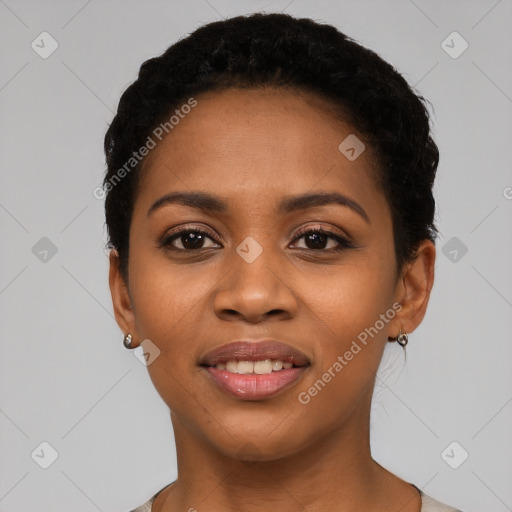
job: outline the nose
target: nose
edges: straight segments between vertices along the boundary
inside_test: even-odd
[[[242,320],[249,323],[259,323],[271,317],[277,319],[284,320],[292,318],[296,315],[298,307],[297,299],[290,286],[289,281],[275,261],[271,262],[266,256],[269,251],[264,251],[254,262],[248,263],[235,254],[235,262],[231,262],[231,269],[219,285],[214,296],[214,310],[217,317],[226,320]]]

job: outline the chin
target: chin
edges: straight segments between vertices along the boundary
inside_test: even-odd
[[[273,461],[282,459],[293,455],[301,451],[308,443],[304,440],[291,438],[289,429],[277,432],[270,429],[261,433],[257,438],[251,435],[243,434],[239,432],[232,437],[227,433],[220,438],[209,438],[209,442],[213,448],[224,456],[235,460],[252,462],[261,461]]]

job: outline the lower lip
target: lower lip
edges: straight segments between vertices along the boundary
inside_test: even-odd
[[[238,374],[218,369],[215,367],[206,367],[208,374],[215,383],[225,392],[229,395],[239,399],[250,400],[263,400],[274,396],[295,384],[302,376],[307,367],[295,367],[288,369],[284,369],[268,374]]]

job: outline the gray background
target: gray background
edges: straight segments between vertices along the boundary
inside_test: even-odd
[[[251,1],[204,0],[174,1],[43,1],[0,0],[0,113],[2,258],[0,268],[1,345],[0,370],[0,511],[126,511],[142,503],[176,476],[174,443],[168,409],[153,388],[145,366],[122,346],[122,334],[114,321],[108,284],[108,263],[102,201],[95,199],[92,192],[104,173],[103,136],[122,92],[135,78],[140,64],[205,22],[259,10],[286,12],[331,23],[390,61],[434,106],[434,133],[442,154],[436,189],[439,230],[436,283],[425,322],[410,337],[406,364],[397,344],[388,344],[381,367],[372,412],[371,440],[374,456],[381,464],[434,497],[470,512],[512,510],[512,375],[511,368],[512,250],[511,221],[512,203],[511,145],[512,137],[511,1]],[[45,30],[59,43],[56,51],[44,60],[31,46],[31,41],[50,49]],[[52,460],[46,441],[59,455],[46,470],[39,466]],[[465,43],[457,36],[441,43],[455,30],[470,46],[456,58]]]

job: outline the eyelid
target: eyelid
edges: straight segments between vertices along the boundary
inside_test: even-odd
[[[165,232],[162,238],[167,239],[172,236],[178,233],[185,231],[194,232],[194,231],[203,232],[213,239],[215,241],[219,240],[217,239],[223,240],[222,236],[215,233],[210,229],[202,225],[196,224],[189,224],[191,225],[185,224],[187,225],[181,225],[171,229]]]
[[[167,238],[175,234],[185,231],[197,231],[204,232],[213,239],[219,238],[223,240],[222,236],[213,233],[210,229],[201,225],[191,224],[189,225],[182,225],[172,228],[164,233],[163,237]],[[338,236],[351,239],[350,235],[344,232],[339,231],[335,228],[327,228],[319,224],[305,226],[296,232],[293,240],[296,240],[298,236],[302,235],[315,230],[322,231],[326,233],[331,231]]]
[[[173,238],[178,239],[180,234],[190,232],[198,232],[207,236],[216,244],[221,244],[217,239],[222,239],[222,236],[214,234],[210,229],[200,225],[194,224],[188,225],[180,225],[165,232],[162,237],[159,238],[157,242],[157,247],[160,249],[165,249],[177,252],[187,253],[198,252],[204,249],[212,249],[210,248],[201,248],[195,251],[191,250],[177,248],[172,246]]]
[[[328,234],[333,234],[340,237],[348,240],[352,240],[352,237],[347,233],[336,228],[331,226],[327,227],[321,224],[317,223],[318,224],[304,226],[304,227],[299,229],[295,234],[294,241],[300,236],[306,234],[311,231],[319,231]]]
[[[318,223],[305,226],[296,231],[291,242],[294,243],[310,232],[319,232],[336,241],[339,246],[350,247],[354,247],[352,237],[338,228],[330,227],[326,227]],[[196,224],[187,224],[175,227],[165,232],[158,243],[159,248],[171,245],[173,237],[182,233],[191,232],[198,232],[207,236],[216,244],[220,243],[218,239],[223,240],[223,236],[215,234],[208,228],[204,226]],[[174,248],[179,252],[198,252],[202,249],[211,249],[209,248],[202,248],[195,250],[180,249]],[[317,251],[311,249],[315,252],[328,252],[332,250],[337,250],[332,248],[325,250],[320,249]]]
[[[309,225],[302,228],[296,233],[294,238],[291,243],[296,243],[305,236],[310,233],[320,233],[326,236],[330,239],[336,242],[337,246],[327,249],[317,249],[319,250],[304,248],[298,248],[298,250],[316,253],[318,256],[339,253],[348,249],[353,249],[358,247],[354,242],[351,236],[334,228],[327,228],[318,224],[315,225]]]

